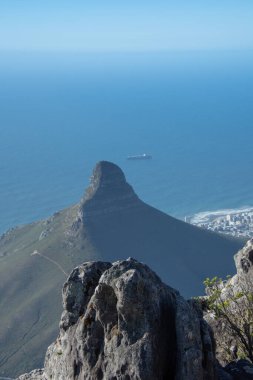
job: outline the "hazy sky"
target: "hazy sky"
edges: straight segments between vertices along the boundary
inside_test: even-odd
[[[172,1],[154,0],[130,0],[124,1],[98,0],[0,0],[0,50],[66,50],[89,51],[139,51],[177,49],[253,49],[253,0],[176,0]]]

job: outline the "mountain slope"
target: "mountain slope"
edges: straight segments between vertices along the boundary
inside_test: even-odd
[[[90,186],[79,204],[57,213],[48,219],[14,229],[3,235],[0,240],[0,315],[1,319],[0,332],[0,346],[5,348],[0,352],[0,376],[13,376],[41,366],[45,351],[48,345],[56,337],[61,309],[60,300],[61,287],[71,269],[84,261],[96,260],[113,261],[131,256],[147,264],[160,275],[163,281],[178,289],[186,296],[202,294],[202,280],[207,276],[217,275],[223,276],[234,271],[231,258],[241,245],[238,241],[200,229],[171,217],[151,207],[140,200],[126,181],[123,173],[120,168],[110,162],[99,162],[94,170]]]

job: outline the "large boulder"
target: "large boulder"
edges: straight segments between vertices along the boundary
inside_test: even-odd
[[[63,293],[63,303],[64,309],[60,324],[60,332],[58,338],[48,349],[45,360],[45,368],[39,372],[24,375],[18,379],[35,380],[84,380],[100,380],[104,379],[117,380],[141,379],[146,380],[212,380],[217,379],[212,336],[208,326],[202,317],[201,312],[193,301],[188,302],[182,298],[177,291],[162,283],[158,276],[147,266],[133,259],[112,263],[88,262],[74,269],[64,286]]]

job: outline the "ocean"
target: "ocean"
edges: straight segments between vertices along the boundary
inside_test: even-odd
[[[202,211],[253,206],[253,52],[190,52],[109,54],[45,53],[0,53],[0,233],[14,226],[38,220],[79,201],[87,185],[94,165],[100,160],[109,160],[119,165],[141,199],[157,208],[178,218],[182,218]],[[143,153],[152,154],[152,160],[128,161],[126,156]]]

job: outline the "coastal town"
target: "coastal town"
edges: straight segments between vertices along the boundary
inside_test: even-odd
[[[203,228],[216,232],[231,235],[236,237],[249,238],[253,237],[253,207],[246,207],[248,208],[222,210],[210,212],[202,212],[189,217],[185,217],[185,221],[192,224],[197,226]]]

